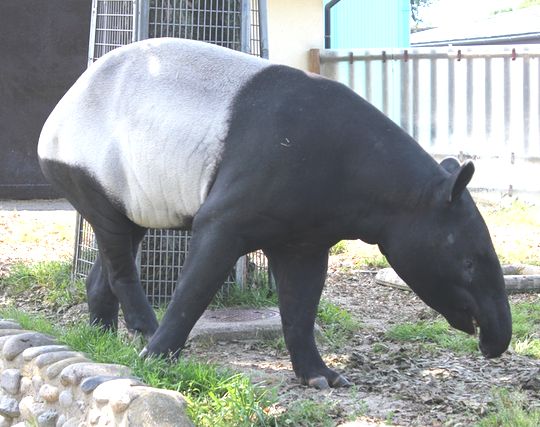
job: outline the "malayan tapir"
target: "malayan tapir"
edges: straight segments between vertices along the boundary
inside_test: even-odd
[[[486,357],[497,357],[507,349],[511,335],[511,317],[501,268],[485,224],[466,188],[474,172],[473,163],[447,159],[439,165],[403,130],[352,90],[337,82],[231,50],[199,42],[175,39],[155,39],[131,44],[108,53],[86,71],[60,101],[44,125],[39,141],[38,154],[44,174],[93,227],[100,252],[86,283],[91,322],[115,328],[120,304],[128,327],[149,337],[144,355],[176,355],[184,345],[190,331],[209,304],[239,256],[261,248],[266,254],[277,283],[283,330],[294,370],[302,383],[320,388],[349,385],[346,378],[327,367],[320,356],[314,340],[314,322],[327,270],[329,248],[342,239],[359,239],[378,246],[394,269],[423,301],[443,315],[451,325],[472,335],[480,327],[480,349]],[[159,326],[140,284],[135,263],[136,250],[147,228],[192,229],[191,248],[173,298]]]

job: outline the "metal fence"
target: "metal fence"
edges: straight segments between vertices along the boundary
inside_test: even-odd
[[[429,152],[437,157],[449,155],[475,159],[479,167],[472,186],[482,189],[510,192],[538,193],[540,150],[540,45],[514,45],[510,46],[475,46],[460,48],[419,48],[407,50],[324,50],[319,53],[321,74],[346,84],[376,106],[409,133]]]
[[[89,64],[116,47],[146,38],[165,37],[190,38],[216,44],[267,58],[266,14],[266,0],[93,0],[89,54]],[[152,305],[165,304],[170,300],[189,249],[190,233],[185,231],[150,229],[141,243],[137,261],[141,282]],[[255,252],[240,258],[224,285],[238,284],[242,286],[269,286],[270,276],[267,260],[261,252]],[[86,278],[97,256],[97,246],[91,226],[78,215],[76,227],[76,238],[73,268],[74,277],[80,279]]]
[[[134,1],[116,0],[94,0],[92,4],[91,26],[89,40],[89,65],[102,56],[115,48],[128,44],[137,40],[136,34],[137,12],[137,8]]]

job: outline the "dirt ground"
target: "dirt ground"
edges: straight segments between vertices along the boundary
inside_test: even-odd
[[[411,293],[374,284],[374,274],[356,268],[346,256],[333,256],[324,297],[346,309],[360,322],[361,326],[352,339],[341,348],[333,350],[324,344],[320,346],[325,360],[330,366],[345,374],[355,385],[351,388],[322,391],[312,390],[300,385],[293,375],[287,353],[262,342],[239,342],[210,345],[191,343],[185,351],[191,356],[229,366],[250,374],[254,381],[277,386],[279,401],[274,410],[279,412],[295,406],[301,401],[310,400],[326,404],[328,412],[339,426],[356,419],[355,425],[437,426],[442,425],[469,426],[489,408],[493,387],[504,387],[526,393],[533,405],[540,406],[540,361],[518,355],[511,350],[497,360],[486,360],[478,353],[471,355],[457,355],[447,350],[422,348],[418,343],[397,343],[385,337],[385,332],[395,324],[433,318],[436,314]],[[0,275],[8,271],[10,265],[17,260],[36,262],[41,260],[64,259],[72,254],[75,219],[75,213],[64,203],[32,205],[0,202]],[[27,295],[16,301],[0,297],[0,305],[13,304],[51,316],[56,313],[44,313],[38,297]],[[79,307],[60,313],[62,322],[70,317],[83,315]],[[539,301],[539,295],[515,295],[510,298],[515,301]]]

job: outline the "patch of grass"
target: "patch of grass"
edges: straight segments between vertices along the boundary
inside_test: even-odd
[[[41,316],[28,314],[20,310],[13,308],[0,308],[0,318],[13,320],[20,324],[23,329],[36,331],[53,336],[58,336],[59,330],[48,320]]]
[[[478,206],[487,224],[491,234],[496,251],[502,263],[522,263],[527,264],[540,265],[540,254],[537,250],[538,234],[536,230],[540,230],[540,206],[525,202],[518,199],[515,199],[508,202],[503,200],[504,205],[483,202],[479,201]]]
[[[279,354],[286,354],[287,350],[285,342],[283,335],[280,335],[282,336],[271,338],[267,338],[260,341],[260,346],[265,349],[272,350]]]
[[[398,341],[413,341],[436,344],[441,347],[449,349],[457,353],[472,353],[477,351],[477,339],[452,328],[442,319],[437,320],[398,324],[385,333],[387,338]],[[539,334],[540,316],[540,303],[517,303],[511,305],[513,320],[513,338],[511,346],[517,353],[535,358],[540,359],[540,338]]]
[[[387,338],[397,341],[414,341],[426,343],[432,343],[451,350],[457,353],[471,353],[477,351],[477,344],[476,339],[456,330],[450,328],[446,321],[442,320],[438,320],[431,322],[424,321],[413,323],[405,323],[396,325],[389,330],[386,334]]]
[[[512,346],[517,353],[538,359],[540,359],[540,299],[536,302],[518,303],[512,304],[513,334]]]
[[[0,286],[7,288],[8,292],[16,295],[23,292],[35,289],[43,288],[45,290],[44,295],[44,301],[56,307],[64,305],[72,305],[84,301],[86,296],[85,289],[83,282],[78,280],[73,282],[71,279],[71,263],[67,261],[45,261],[34,264],[28,265],[24,263],[17,263],[12,266],[8,274],[0,279]]]
[[[227,289],[217,294],[211,304],[209,308],[238,307],[262,307],[275,306],[278,304],[278,300],[276,291],[268,286],[253,287],[243,288],[235,284],[233,284]]]
[[[350,313],[336,305],[325,300],[321,300],[318,308],[317,319],[323,331],[325,339],[329,341],[331,345],[338,346],[346,342],[360,327],[360,323],[352,317]]]
[[[536,427],[540,425],[540,409],[528,409],[528,399],[526,395],[522,393],[509,391],[505,389],[496,389],[494,392],[493,409],[489,411],[487,415],[477,423],[477,427]]]
[[[338,255],[343,254],[347,252],[347,245],[346,241],[340,241],[337,243],[330,249],[329,254],[332,255]]]
[[[280,425],[291,426],[312,427],[310,426],[327,427],[334,426],[335,423],[330,414],[333,410],[333,405],[329,402],[323,402],[319,403],[311,400],[300,400],[291,405],[287,413],[287,419],[282,421]]]
[[[360,269],[363,267],[379,269],[386,268],[390,267],[390,265],[385,257],[381,254],[375,254],[375,255],[358,259],[355,259],[355,268]]]

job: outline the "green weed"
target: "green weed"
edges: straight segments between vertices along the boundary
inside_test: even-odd
[[[313,426],[328,427],[335,425],[335,423],[330,415],[333,410],[333,405],[329,402],[324,402],[320,403],[309,400],[300,400],[290,407],[287,413],[287,418],[281,421],[280,425],[291,426],[309,427]]]
[[[0,279],[0,286],[8,288],[10,293],[16,294],[34,289],[44,288],[45,292],[44,301],[54,306],[71,305],[84,301],[85,297],[85,289],[83,281],[71,281],[71,263],[67,261],[46,261],[29,265],[22,263],[17,263],[12,266],[8,274]]]
[[[537,302],[520,303],[512,304],[513,334],[512,346],[516,353],[535,358],[540,360],[540,298]]]
[[[338,346],[346,342],[360,327],[359,322],[352,317],[350,313],[336,305],[325,300],[321,300],[319,304],[317,316],[318,321],[323,331],[325,339],[329,341],[331,345]]]
[[[251,307],[255,308],[260,307],[276,306],[278,302],[277,294],[275,290],[267,286],[243,288],[238,285],[233,284],[215,296],[210,306],[211,308],[234,307]]]
[[[398,324],[385,333],[387,338],[398,341],[415,341],[433,344],[449,349],[458,353],[472,353],[477,351],[476,339],[450,327],[445,320],[440,319],[432,322],[423,321],[421,322]],[[539,334],[540,316],[540,303],[517,303],[511,305],[513,316],[513,334],[512,347],[517,353],[540,359],[540,338]]]
[[[338,255],[343,254],[347,252],[347,245],[346,241],[340,241],[334,245],[330,250],[330,255]]]
[[[396,325],[389,330],[386,334],[387,338],[397,341],[416,341],[426,343],[432,343],[451,350],[457,353],[471,353],[477,351],[477,346],[476,339],[469,336],[461,332],[450,328],[446,321],[442,320],[437,320],[433,322],[424,321],[413,323],[405,323]]]
[[[528,409],[528,399],[526,395],[518,392],[513,392],[503,389],[498,389],[493,392],[494,395],[493,408],[477,425],[477,427],[536,427],[540,425],[540,410],[536,409]]]
[[[390,265],[385,257],[381,254],[376,254],[370,257],[366,257],[355,260],[355,268],[360,269],[363,267],[379,269],[386,268],[390,267]]]
[[[535,231],[540,229],[540,206],[530,204],[516,199],[507,205],[502,207],[498,205],[479,203],[478,206],[490,230],[496,251],[502,263],[522,263],[527,264],[540,265],[540,255],[537,250],[538,233]]]

